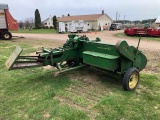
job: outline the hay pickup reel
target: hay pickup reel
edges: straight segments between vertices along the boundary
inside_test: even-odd
[[[108,44],[100,42],[100,38],[96,38],[96,40],[89,40],[89,38],[84,35],[85,36],[72,35],[68,35],[69,38],[63,46],[58,48],[48,50],[43,48],[41,52],[35,52],[39,55],[35,56],[20,56],[21,53],[23,49],[21,47],[17,46],[15,50],[11,55],[6,62],[6,66],[8,70],[19,69],[23,68],[41,66],[45,66],[50,65],[57,68],[60,72],[64,72],[69,70],[73,70],[88,65],[96,67],[105,70],[119,73],[119,74],[123,75],[123,88],[128,91],[133,90],[136,88],[139,81],[139,71],[143,70],[147,64],[147,60],[145,56],[142,52],[138,50],[140,39],[137,48],[128,45],[126,41],[120,41],[115,45]]]

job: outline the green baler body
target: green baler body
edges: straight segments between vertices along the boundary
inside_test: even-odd
[[[140,70],[141,70],[146,66],[147,62],[147,60],[145,56],[142,52],[138,50],[134,47],[133,46],[129,46],[126,41],[123,41],[119,42],[115,45],[108,44],[100,42],[100,38],[96,38],[96,40],[93,40],[89,41],[88,37],[85,36],[69,35],[69,38],[66,43],[62,47],[48,50],[43,48],[41,53],[37,53],[40,55],[36,56],[19,56],[19,55],[22,51],[19,50],[19,52],[16,57],[14,55],[15,61],[13,61],[11,57],[7,60],[6,65],[9,70],[14,69],[37,66],[43,66],[50,65],[58,68],[58,64],[61,64],[60,65],[64,62],[73,62],[80,64],[89,65],[104,69],[104,70],[115,71],[122,73],[126,71],[130,68],[134,67]]]

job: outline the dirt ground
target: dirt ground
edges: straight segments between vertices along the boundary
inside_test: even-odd
[[[102,42],[108,43],[111,44],[116,44],[117,41],[122,40],[122,38],[119,38],[113,35],[116,33],[123,32],[123,30],[119,30],[121,31],[109,31],[97,32],[83,33],[79,35],[85,35],[90,38],[89,39],[93,40],[97,37],[101,38]],[[13,36],[22,36],[26,38],[43,39],[45,40],[46,38],[47,40],[60,41],[65,42],[67,39],[67,35],[69,34],[27,34],[17,33],[13,33]],[[158,41],[149,41],[143,40],[143,37],[140,44],[140,49],[143,48],[141,49],[146,49],[160,51],[160,42]],[[138,38],[137,40],[133,39],[128,39],[130,38],[126,39],[125,39],[128,43],[130,45],[137,46]]]
[[[144,72],[151,73],[160,73],[160,43],[159,41],[143,40],[143,37],[142,39],[139,48],[147,57],[148,61],[146,68],[142,71]],[[53,45],[49,47],[59,47],[61,43],[62,44],[65,43],[68,38],[67,35],[69,34],[27,34],[17,33],[13,33],[13,36],[22,36],[26,38],[24,39],[31,40],[45,40],[51,42],[53,41]],[[123,32],[122,30],[118,31],[110,31],[96,32],[84,33],[79,35],[86,35],[90,40],[94,40],[97,37],[101,38],[102,42],[108,43],[111,44],[116,44],[116,42],[124,39],[115,36],[114,34],[116,33]],[[138,38],[137,40],[135,39],[129,38],[125,38],[125,39],[129,45],[132,45],[136,47],[138,43]],[[43,47],[45,47],[44,45]]]

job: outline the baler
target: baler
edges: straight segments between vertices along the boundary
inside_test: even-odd
[[[69,39],[66,42],[62,47],[55,48],[53,49],[48,49],[42,48],[42,51],[40,51],[36,52],[37,56],[22,56],[20,55],[23,49],[21,47],[17,46],[15,50],[8,59],[5,64],[8,69],[9,70],[25,68],[29,67],[44,66],[50,65],[57,68],[60,72],[64,72],[69,70],[73,70],[85,66],[91,66],[102,69],[107,71],[111,71],[119,74],[122,75],[123,79],[123,86],[124,90],[130,91],[135,89],[137,87],[139,80],[139,72],[144,69],[147,63],[147,59],[144,54],[140,51],[138,50],[139,42],[137,47],[136,48],[133,46],[129,46],[126,41],[119,41],[114,45],[103,43],[102,43],[100,38],[96,38],[95,40],[89,40],[89,38],[84,35],[82,36],[76,35],[72,34],[74,35],[68,35]]]
[[[6,40],[10,40],[12,38],[12,34],[8,31],[11,30],[11,31],[14,30],[18,30],[18,24],[16,20],[12,17],[8,9],[8,5],[6,4],[0,4],[0,38]]]

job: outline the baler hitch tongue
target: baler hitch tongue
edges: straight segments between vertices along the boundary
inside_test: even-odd
[[[16,48],[9,57],[5,63],[6,66],[8,70],[11,70],[14,64],[19,56],[23,50],[20,46],[17,46]]]

